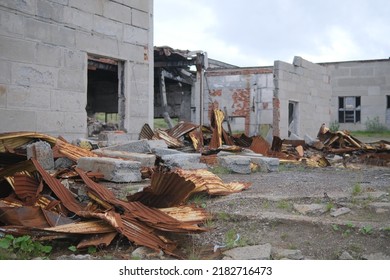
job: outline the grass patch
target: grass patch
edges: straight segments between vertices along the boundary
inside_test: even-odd
[[[291,209],[291,205],[288,201],[284,200],[282,200],[278,202],[276,206],[277,208],[286,210]]]
[[[219,175],[227,174],[231,174],[232,172],[232,171],[225,167],[221,166],[213,166],[215,167],[210,167],[209,170],[211,172],[214,174]]]
[[[50,254],[52,250],[52,246],[42,244],[41,242],[35,241],[29,236],[27,235],[16,237],[7,234],[0,239],[0,259],[6,259],[11,256],[17,259],[30,259],[36,257],[41,257]]]
[[[390,136],[390,130],[386,130],[374,132],[365,130],[364,131],[358,130],[360,131],[351,131],[350,134],[355,137],[357,138],[361,137],[365,137],[382,138],[389,138]]]
[[[227,249],[230,249],[236,247],[242,247],[247,245],[247,243],[239,234],[238,235],[234,229],[230,229],[230,230],[226,232],[224,239],[226,246]]]
[[[190,204],[195,204],[197,207],[206,208],[206,203],[208,196],[204,194],[196,194],[192,196],[191,197],[188,202]]]
[[[360,184],[361,183],[355,183],[354,187],[353,185],[352,195],[356,196],[357,195],[361,193],[362,192],[362,188]]]
[[[154,129],[167,129],[169,128],[167,123],[166,123],[164,118],[155,118],[154,121]],[[178,124],[178,118],[171,118],[172,122],[174,126]]]

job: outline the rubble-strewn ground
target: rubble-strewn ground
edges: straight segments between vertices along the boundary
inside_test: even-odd
[[[257,173],[249,175],[225,174],[220,176],[224,181],[239,180],[251,181],[253,185],[249,190],[229,196],[205,200],[207,209],[214,213],[213,231],[194,237],[200,244],[212,243],[213,244],[226,242],[226,234],[229,230],[240,235],[240,245],[248,245],[270,243],[274,248],[295,249],[301,250],[303,255],[307,259],[337,259],[345,250],[356,259],[364,258],[371,254],[380,253],[390,257],[390,204],[389,200],[390,186],[390,169],[363,165],[353,165],[346,169],[342,167],[312,168],[308,169],[302,166],[281,166],[279,172],[271,173]],[[315,204],[324,204],[329,211],[323,214],[309,214],[303,215],[294,210],[294,204]],[[329,208],[347,206],[352,212],[336,217],[331,217]],[[383,203],[376,206],[376,202]]]
[[[213,246],[219,245],[248,246],[270,243],[273,249],[287,249],[300,250],[305,259],[338,259],[346,251],[354,259],[374,258],[379,259],[390,256],[390,168],[351,164],[346,169],[341,165],[324,168],[310,168],[299,165],[280,165],[280,172],[262,173],[253,173],[249,175],[235,174],[218,174],[224,182],[237,181],[253,182],[251,188],[239,193],[221,197],[194,196],[190,202],[195,203],[213,213],[214,219],[206,224],[213,229],[206,233],[184,236],[176,236],[174,240],[180,240],[180,249],[183,256],[189,259],[212,258],[222,258],[222,255],[213,254]],[[129,246],[126,240],[116,242],[109,247],[94,254],[99,259],[132,259],[131,253],[137,247]],[[310,213],[303,215],[295,210],[294,204],[323,204],[327,212],[323,214]],[[138,188],[143,184],[117,185],[111,183],[107,185],[120,197]],[[348,207],[352,212],[336,217],[330,216],[331,208]],[[64,251],[55,253],[52,257],[72,253],[64,247]],[[144,258],[161,258],[156,254],[152,254]],[[239,233],[239,240],[235,243],[231,241],[236,238]],[[274,254],[271,258],[280,258]]]

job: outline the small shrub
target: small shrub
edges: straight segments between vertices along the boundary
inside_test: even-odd
[[[357,195],[361,193],[362,192],[362,188],[360,184],[361,183],[356,183],[354,186],[352,191],[352,195]]]
[[[372,226],[368,225],[363,227],[359,230],[362,234],[366,235],[368,235],[372,234],[373,229]]]
[[[340,125],[337,121],[334,121],[330,123],[329,128],[331,132],[334,132],[339,131]]]

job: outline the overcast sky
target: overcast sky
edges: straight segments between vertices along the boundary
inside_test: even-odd
[[[271,66],[276,59],[291,63],[294,56],[300,56],[313,62],[325,62],[372,59],[382,59],[390,57],[390,0],[239,0],[154,0],[154,46],[169,46],[175,49],[190,50],[201,50],[208,53],[208,57],[239,66]]]

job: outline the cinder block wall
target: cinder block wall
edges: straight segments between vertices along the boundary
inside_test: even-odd
[[[208,70],[206,73],[206,78],[204,94],[204,99],[206,111],[205,120],[209,123],[210,113],[213,108],[218,108],[222,110],[226,107],[227,114],[231,118],[231,128],[233,132],[244,132],[249,136],[263,134],[265,137],[272,124],[272,110],[273,80],[272,67],[268,68],[255,68],[226,69]]]
[[[60,135],[70,140],[87,135],[87,115],[85,110],[87,93],[87,55],[90,54],[108,57],[123,61],[125,69],[125,79],[126,112],[125,127],[136,139],[143,124],[153,121],[153,0],[136,1],[132,0],[11,0],[1,0],[0,6],[0,132],[19,131],[24,130],[41,132],[56,136]]]
[[[340,123],[340,129],[355,130],[362,130],[366,129],[366,123],[368,118],[371,120],[378,116],[380,122],[390,127],[390,119],[386,121],[386,116],[387,96],[390,95],[390,60],[386,59],[384,60],[356,61],[327,63],[321,64],[325,67],[331,76],[331,82],[333,93],[331,103],[331,121],[338,121],[338,98],[345,96],[361,96],[361,121],[357,123]]]
[[[299,57],[295,57],[292,64],[280,61],[275,61],[274,66],[274,114],[273,123],[274,135],[284,138],[288,138],[289,123],[288,108],[290,101],[295,102],[297,111],[296,134],[301,137],[308,135],[315,138],[322,123],[329,123],[330,117],[330,112],[329,103],[330,105],[332,91],[330,83],[330,78],[325,67],[310,62]]]

